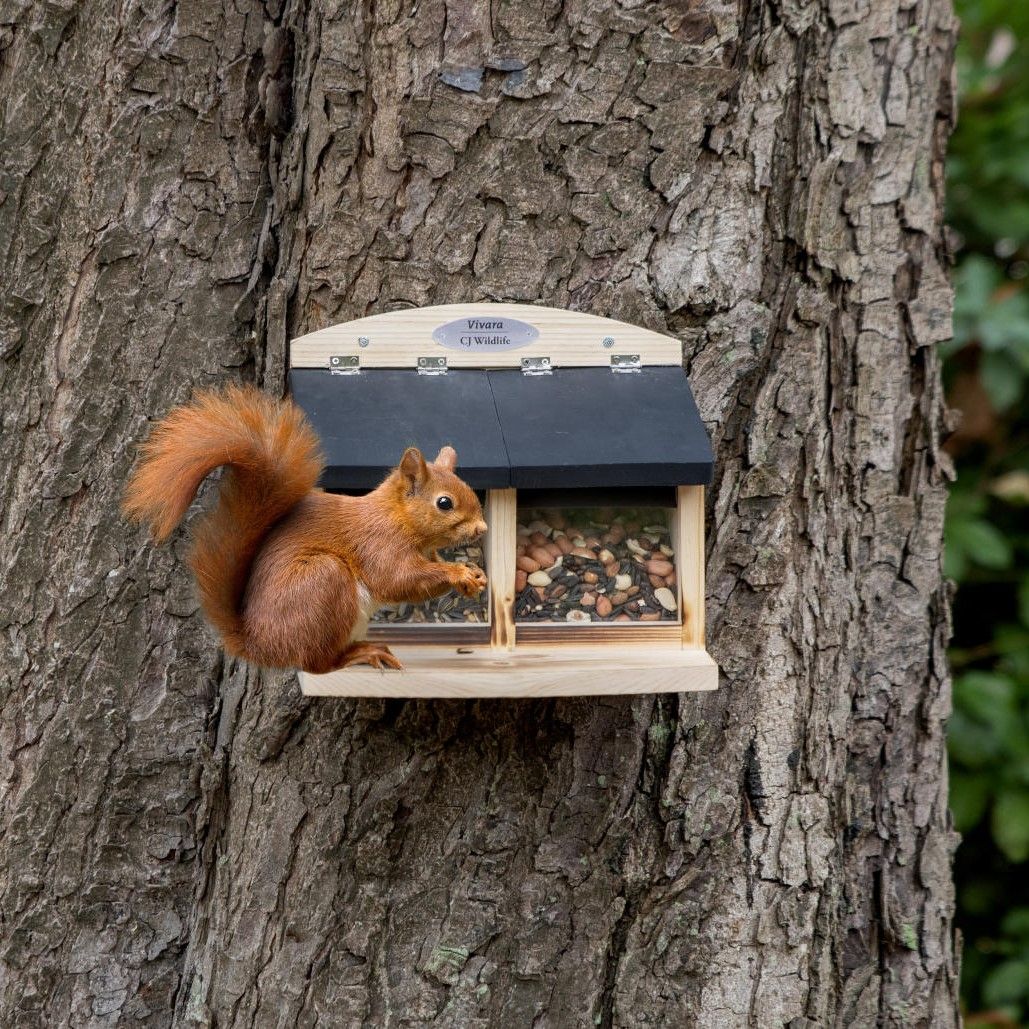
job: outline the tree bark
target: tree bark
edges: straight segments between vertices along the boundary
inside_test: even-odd
[[[948,599],[939,563],[946,463],[939,449],[943,411],[936,343],[948,337],[951,300],[941,228],[942,156],[952,116],[953,19],[947,0],[746,0],[339,4],[326,0],[165,4],[0,2],[0,374],[3,388],[0,737],[0,1023],[5,1025],[932,1026],[958,1025],[944,741]],[[304,701],[292,677],[263,675],[223,658],[201,619],[182,559],[186,535],[157,550],[119,520],[117,498],[146,425],[200,385],[244,378],[281,393],[290,336],[378,310],[473,299],[535,301],[605,314],[676,335],[718,456],[708,512],[708,645],[724,672],[718,694],[519,702]],[[629,431],[647,431],[643,411],[618,413]]]

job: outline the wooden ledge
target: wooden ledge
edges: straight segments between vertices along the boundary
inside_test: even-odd
[[[533,698],[550,696],[613,695],[716,690],[718,685],[718,667],[707,652],[698,648],[623,645],[563,646],[557,647],[519,647],[513,651],[469,647],[401,646],[390,648],[405,665],[404,671],[381,671],[362,665],[322,675],[299,674],[303,694],[311,696],[422,698]]]

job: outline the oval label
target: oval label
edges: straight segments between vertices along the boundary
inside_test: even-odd
[[[432,333],[433,340],[446,348],[462,351],[492,351],[516,349],[531,344],[539,337],[539,331],[536,327],[516,319],[494,315],[475,315],[454,320],[439,326]]]

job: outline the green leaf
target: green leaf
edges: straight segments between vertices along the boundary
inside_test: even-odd
[[[969,769],[981,769],[990,765],[996,758],[999,752],[999,742],[995,733],[992,729],[977,722],[960,710],[955,710],[951,717],[948,727],[948,747],[950,755],[955,761]]]
[[[992,813],[992,834],[998,846],[1010,861],[1020,862],[1029,857],[1029,791],[1008,789],[1001,793],[995,800]]]
[[[1029,630],[1020,624],[1014,623],[997,626],[994,633],[994,645],[1000,658],[998,665],[1007,674],[1019,682],[1024,704],[1029,715]]]
[[[1002,413],[1013,407],[1022,395],[1024,384],[1024,375],[1019,364],[1005,352],[987,352],[983,357],[980,368],[980,378],[993,407],[998,413]]]
[[[968,523],[966,530],[966,538],[972,559],[978,564],[991,569],[1005,569],[1011,566],[1013,559],[1013,551],[1006,537],[991,523],[981,520]]]
[[[1019,1003],[1029,997],[1029,961],[1021,960],[1005,961],[995,968],[987,977],[983,986],[983,996],[988,1005],[995,1007],[1010,1003]]]
[[[982,515],[987,510],[987,498],[980,490],[977,478],[966,470],[947,498],[946,515],[948,519],[959,519]]]
[[[949,561],[969,561],[989,569],[1008,569],[1013,562],[1013,549],[1004,534],[988,521],[975,518],[955,518],[948,521],[945,530],[945,570],[949,553]]]
[[[1013,354],[1020,352],[1029,340],[1029,299],[1024,292],[1018,292],[999,302],[991,303],[978,313],[976,324],[976,333],[984,348],[989,351],[1001,351],[1008,350]]]
[[[962,711],[995,728],[1001,728],[1016,715],[1016,685],[1009,676],[993,671],[973,670],[956,677],[954,684],[954,703]]]
[[[952,541],[945,544],[943,567],[943,575],[959,584],[967,579],[969,564],[965,552]]]
[[[965,834],[979,823],[985,813],[990,793],[990,780],[988,775],[980,774],[970,774],[957,770],[952,770],[950,781],[950,795],[949,799],[956,829]]]
[[[1029,947],[1029,907],[1019,907],[1008,912],[1002,920],[1001,927],[1005,935],[1021,939]]]
[[[978,878],[957,883],[962,910],[981,916],[985,916],[992,912],[996,912],[1001,905],[1005,888],[1005,884],[995,878]]]
[[[1003,272],[995,262],[979,254],[970,254],[961,263],[955,274],[956,295],[954,309],[955,317],[966,317],[974,320],[989,304],[992,296],[1003,280]]]
[[[991,262],[976,255],[971,255],[960,266],[957,273],[958,280],[953,315],[953,343],[958,349],[979,340],[982,334],[981,324],[988,307],[990,298],[998,282]]]

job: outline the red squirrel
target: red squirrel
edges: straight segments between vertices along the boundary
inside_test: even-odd
[[[430,464],[416,447],[406,449],[398,466],[372,492],[360,497],[333,495],[315,487],[324,467],[318,439],[301,410],[289,401],[276,401],[252,387],[231,386],[222,392],[206,392],[174,410],[157,425],[141,449],[141,458],[127,485],[122,509],[130,519],[148,524],[156,541],[165,541],[184,516],[205,477],[219,466],[227,466],[216,507],[199,522],[190,561],[206,616],[221,635],[226,651],[258,665],[323,673],[357,664],[399,669],[402,665],[386,646],[363,640],[369,617],[380,604],[424,601],[454,589],[471,598],[486,587],[486,575],[475,566],[440,561],[436,549],[475,541],[487,530],[480,504],[473,490],[454,473],[458,455],[446,445]]]

